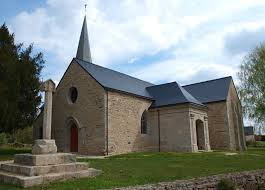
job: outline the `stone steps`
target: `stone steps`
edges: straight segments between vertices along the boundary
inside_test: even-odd
[[[66,153],[53,153],[49,154],[18,154],[14,156],[14,162],[0,163],[0,183],[7,183],[12,184],[23,187],[29,187],[51,182],[56,181],[61,181],[71,179],[75,179],[85,177],[93,177],[101,174],[101,171],[92,168],[88,168],[88,164],[84,162],[76,162],[76,157],[74,154]]]
[[[24,165],[13,163],[6,163],[1,165],[0,169],[3,171],[11,173],[15,173],[20,175],[29,176],[33,176],[44,175],[50,173],[70,172],[73,171],[79,171],[88,169],[88,163],[77,162],[75,163],[69,163],[53,165],[41,166],[32,166]]]
[[[72,154],[68,153],[56,153],[52,154],[36,154],[38,155],[30,154],[16,154],[14,157],[14,163],[31,166],[41,166],[52,165],[68,163],[72,163],[76,162],[76,156]]]
[[[36,176],[25,176],[0,170],[0,182],[12,184],[17,185],[24,187],[29,187],[51,182],[56,181],[62,181],[72,179],[87,177],[93,177],[101,174],[101,172],[102,171],[91,168],[87,168],[89,169],[84,170],[68,172],[52,173]]]

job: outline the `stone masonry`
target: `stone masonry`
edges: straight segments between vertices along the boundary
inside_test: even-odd
[[[231,149],[236,150],[244,150],[246,149],[245,138],[243,127],[242,109],[240,101],[237,94],[236,89],[233,82],[231,82],[230,85],[227,102],[228,121],[230,132],[229,130],[230,140],[230,145]]]
[[[108,140],[109,154],[116,154],[137,151],[187,151],[191,152],[198,151],[196,136],[192,135],[192,133],[196,133],[196,120],[200,119],[205,123],[204,119],[207,115],[206,108],[191,107],[187,105],[168,107],[166,108],[152,109],[148,111],[148,115],[147,134],[140,134],[141,118],[143,112],[149,108],[151,101],[115,92],[108,92]],[[202,136],[203,138],[207,137],[207,150],[210,150],[208,133]],[[194,120],[190,121],[189,116],[192,112],[195,117]],[[204,125],[203,133],[208,131],[208,126]],[[159,141],[159,129],[158,122],[160,122],[160,144]],[[192,149],[192,143],[196,144],[195,149]],[[158,115],[158,110],[160,114]],[[193,122],[191,126],[191,122]]]
[[[231,181],[238,188],[236,189],[249,190],[253,190],[258,189],[259,184],[260,185],[265,185],[265,170],[258,170],[254,171],[249,171],[226,174],[210,176],[191,179],[189,180],[178,180],[171,182],[163,182],[155,184],[151,184],[139,186],[131,187],[115,188],[115,190],[217,190],[217,186],[218,182],[222,179],[226,179]]]
[[[45,93],[45,99],[43,117],[43,125],[42,130],[43,132],[42,139],[35,140],[34,145],[32,148],[32,153],[35,154],[43,154],[56,153],[57,151],[57,147],[55,143],[55,140],[51,139],[51,130],[52,110],[52,96],[55,91],[55,83],[51,80],[46,80],[42,85],[42,91],[46,92]]]
[[[227,101],[208,103],[207,107],[184,104],[158,108],[150,109],[152,101],[141,97],[137,97],[130,94],[123,93],[104,89],[101,85],[78,64],[73,60],[69,66],[58,86],[54,95],[53,115],[52,124],[52,136],[56,141],[59,152],[70,152],[70,128],[73,123],[78,127],[78,154],[96,155],[117,154],[138,151],[182,151],[195,152],[202,148],[204,150],[217,149],[244,150],[245,146],[245,140],[242,134],[243,127],[240,101],[237,96],[235,88],[232,82],[231,83]],[[147,134],[140,134],[142,113],[147,109]],[[69,102],[69,89],[73,87],[77,88],[78,94],[77,102],[73,103]],[[35,124],[34,131],[35,138],[40,135],[40,128],[43,115],[41,114],[38,118]],[[200,121],[202,129],[195,125]]]
[[[77,64],[72,62],[63,77],[56,90],[57,91],[54,97],[53,119],[52,126],[52,134],[57,143],[58,151],[69,152],[70,142],[70,125],[72,121],[78,126],[78,152],[82,154],[104,155],[106,151],[105,143],[106,113],[106,94],[103,88]],[[78,90],[78,96],[76,101],[74,104],[70,102],[68,96],[70,87],[76,87]]]
[[[243,131],[243,123],[241,107],[240,101],[236,93],[235,85],[231,82],[228,95],[228,100],[219,102],[211,103],[207,104],[208,109],[209,133],[211,147],[214,149],[220,149],[239,150],[243,150],[246,148],[244,136]]]
[[[141,118],[143,112],[148,109],[151,104],[151,101],[140,98],[135,97],[128,95],[109,91],[108,94],[108,143],[109,151],[108,149],[109,154],[116,153],[114,154],[136,151],[152,150],[155,145],[153,145],[150,134],[150,129],[147,134],[140,134]]]
[[[151,140],[157,148],[154,150],[167,151],[177,151],[194,152],[198,151],[197,142],[197,138],[195,134],[196,132],[196,126],[195,122],[199,119],[206,123],[204,119],[207,115],[206,108],[202,108],[194,106],[188,105],[180,105],[176,106],[173,106],[156,109],[151,109],[149,112],[148,123],[148,127],[153,135],[155,139]],[[209,140],[208,132],[205,136],[209,145]],[[160,143],[158,142],[159,138],[158,132],[160,126]],[[208,124],[202,132],[207,132]],[[211,150],[208,144],[207,146],[209,148],[206,150]]]
[[[61,181],[85,177],[92,177],[101,174],[101,171],[92,168],[88,168],[87,163],[82,163],[76,162],[76,156],[72,154],[66,153],[56,153],[54,154],[35,154],[37,155],[29,154],[17,154],[14,158],[14,162],[0,164],[0,183],[6,183],[11,184],[23,187],[29,187],[43,184],[48,183],[55,181]]]

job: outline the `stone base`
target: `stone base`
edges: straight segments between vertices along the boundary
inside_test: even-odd
[[[57,147],[55,143],[55,140],[37,139],[39,140],[35,140],[34,145],[32,149],[32,154],[45,154],[56,153],[57,151]]]
[[[88,164],[84,163],[76,162],[76,156],[72,154],[66,153],[57,153],[55,154],[40,154],[36,155],[30,154],[19,154],[15,155],[14,162],[4,163],[0,165],[0,182],[12,184],[24,187],[29,187],[42,184],[47,183],[54,181],[59,181],[84,177],[90,177],[99,175],[102,171],[91,168],[88,168]]]
[[[192,147],[192,152],[198,152],[198,148],[197,144],[193,144]]]
[[[38,166],[53,165],[67,163],[71,163],[76,162],[76,157],[74,154],[66,153],[57,153],[55,154],[42,154],[38,155],[28,154],[16,154],[14,157],[14,163],[26,165],[31,166]]]
[[[85,170],[88,168],[88,164],[84,162],[77,162],[75,163],[69,163],[53,165],[43,166],[30,166],[12,163],[2,164],[0,168],[1,170],[6,172],[20,174],[18,175],[31,176],[36,176],[43,175],[51,173],[68,172]]]
[[[93,177],[101,174],[101,172],[102,171],[91,168],[87,168],[89,169],[84,170],[68,172],[53,173],[45,174],[47,175],[33,176],[26,176],[10,173],[3,171],[0,170],[0,182],[16,185],[23,187],[30,187],[39,185],[56,181],[65,181],[65,180],[81,178],[86,177]]]
[[[205,150],[209,152],[210,151],[211,151],[210,145],[208,144],[206,144],[205,149]]]

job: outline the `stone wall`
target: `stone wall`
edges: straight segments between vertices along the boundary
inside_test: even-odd
[[[237,189],[252,190],[257,190],[258,185],[265,185],[265,170],[257,170],[255,171],[249,171],[233,173],[221,175],[217,175],[197,178],[188,180],[177,180],[173,182],[165,182],[156,184],[152,184],[140,186],[121,188],[117,188],[114,190],[217,190],[217,186],[218,182],[222,179],[227,179],[233,182],[237,187]]]
[[[52,127],[52,135],[56,142],[59,151],[70,152],[70,123],[72,122],[76,124],[78,128],[78,153],[83,154],[103,155],[106,151],[105,146],[105,139],[106,99],[106,94],[104,89],[79,65],[73,61],[70,65],[59,84],[54,95],[53,104]],[[70,87],[76,87],[78,92],[78,96],[75,103],[71,103],[69,99],[69,91]]]
[[[191,152],[192,151],[191,142],[191,136],[189,118],[189,108],[186,104],[185,106],[174,106],[162,108],[159,109],[160,113],[160,133],[161,151],[187,151]]]
[[[156,138],[158,138],[154,142],[158,150],[159,143],[159,139],[158,134],[159,122],[160,124],[160,151],[179,151],[190,152],[197,151],[197,148],[193,149],[192,146],[193,142],[192,139],[192,132],[196,135],[196,131],[195,120],[199,119],[203,119],[201,120],[204,121],[204,117],[207,116],[206,109],[199,109],[192,106],[188,104],[184,105],[180,105],[167,107],[158,108],[149,110],[149,114],[148,121],[150,125],[154,132]],[[190,121],[190,116],[191,112],[195,117],[194,121]]]
[[[245,137],[244,133],[243,124],[242,110],[241,106],[240,101],[237,95],[236,89],[233,82],[231,82],[230,85],[227,101],[227,105],[228,123],[229,127],[230,143],[230,149],[235,150],[245,150],[246,147],[245,142]]]
[[[207,104],[208,108],[209,132],[210,140],[210,144],[213,149],[220,149],[239,150],[243,150],[246,148],[245,144],[245,140],[243,128],[243,123],[242,110],[240,102],[237,95],[236,89],[232,81],[229,87],[227,101],[216,102]]]
[[[255,135],[249,135],[245,136],[245,138],[246,142],[253,142],[251,143],[255,142]]]
[[[210,145],[212,149],[230,149],[230,140],[228,124],[227,115],[227,106],[225,101],[221,102],[211,103],[207,104],[208,110],[208,125],[209,131]]]
[[[116,92],[108,91],[108,133],[108,154],[117,154],[136,151],[146,151],[155,149],[153,144],[152,139],[157,137],[153,132],[150,126],[151,125],[147,125],[147,134],[141,134],[141,121],[142,113],[150,107],[152,101],[133,96]]]

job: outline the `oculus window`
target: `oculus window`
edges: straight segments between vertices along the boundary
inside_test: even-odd
[[[72,87],[69,89],[68,98],[70,102],[71,103],[75,103],[77,99],[78,95],[78,92],[76,87]]]

